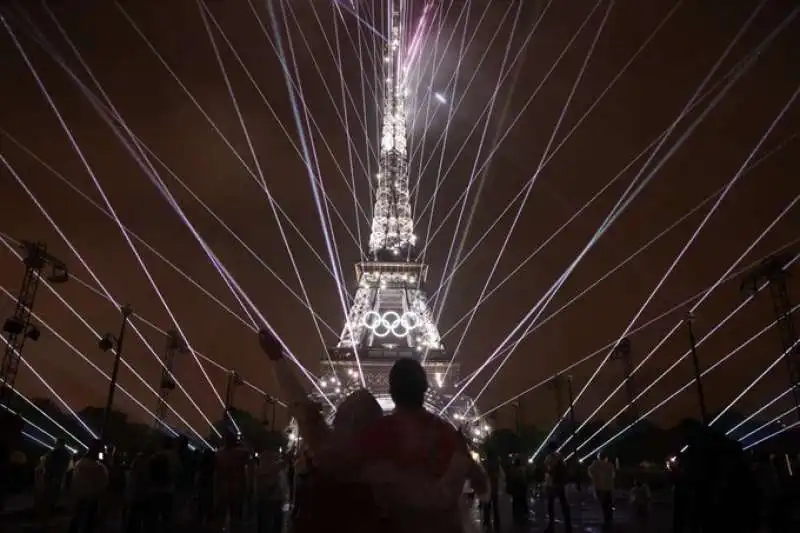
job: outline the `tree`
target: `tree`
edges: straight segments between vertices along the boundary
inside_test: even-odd
[[[520,441],[518,435],[510,429],[501,428],[491,432],[484,442],[482,447],[484,452],[491,450],[501,457],[503,457],[520,452]]]
[[[277,450],[281,448],[285,448],[287,444],[286,436],[280,431],[274,431],[266,424],[248,412],[234,408],[231,408],[231,416],[235,420],[241,434],[241,438],[244,443],[258,450]],[[226,417],[214,423],[214,427],[223,435],[231,430],[231,423],[227,416]],[[209,441],[213,443],[219,440],[215,435],[211,435]]]
[[[519,448],[521,453],[526,457],[532,456],[544,439],[546,435],[545,431],[533,425],[524,425],[520,428],[519,443]]]

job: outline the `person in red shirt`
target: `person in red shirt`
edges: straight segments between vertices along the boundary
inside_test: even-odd
[[[454,427],[424,408],[424,400],[428,386],[427,377],[421,364],[413,359],[405,358],[397,361],[389,372],[390,394],[395,404],[395,411],[370,425],[356,438],[356,448],[364,461],[387,460],[404,471],[423,475],[429,478],[440,478],[446,470],[451,459],[462,443],[461,436]]]
[[[469,457],[466,441],[456,428],[424,408],[424,400],[428,387],[427,376],[421,364],[414,359],[404,358],[394,363],[389,376],[390,394],[395,404],[395,411],[372,423],[355,438],[353,449],[363,465],[388,463],[402,472],[419,480],[420,485],[441,481],[457,457]],[[404,509],[389,520],[394,531],[418,531],[457,532],[462,530],[457,497],[447,509],[419,509],[414,512]],[[477,493],[486,492],[486,476],[478,465],[469,459],[464,473]]]
[[[460,532],[458,501],[465,478],[479,478],[462,437],[454,428],[422,408],[428,381],[419,363],[410,359],[397,363],[391,372],[392,394],[399,409],[392,416],[382,417],[376,399],[366,390],[353,392],[338,408],[333,430],[326,425],[318,406],[314,405],[283,357],[281,344],[270,332],[262,330],[258,335],[262,349],[271,360],[283,393],[287,395],[312,463],[309,479],[308,509],[294,516],[293,531],[321,531],[323,524],[337,523],[337,529],[351,531],[408,531],[419,516],[424,529],[439,533]],[[439,527],[440,520],[427,520],[431,514],[445,517],[445,527]],[[480,481],[472,481],[476,491],[480,492]]]

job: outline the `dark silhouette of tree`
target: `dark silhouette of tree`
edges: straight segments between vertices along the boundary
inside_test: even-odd
[[[504,428],[493,430],[484,441],[482,447],[484,452],[491,450],[503,457],[520,452],[520,441],[519,437],[514,431]]]
[[[261,420],[257,418],[250,413],[236,408],[231,408],[231,414],[239,428],[241,435],[242,442],[256,450],[276,450],[287,447],[287,438],[279,428],[272,430],[270,424],[266,424]],[[228,418],[226,417],[215,422],[214,427],[222,434],[232,431],[232,425]],[[212,444],[219,443],[219,438],[213,433],[209,436],[209,440]]]

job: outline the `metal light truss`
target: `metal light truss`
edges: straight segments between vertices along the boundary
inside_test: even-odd
[[[5,320],[3,329],[7,336],[6,347],[0,367],[0,405],[8,405],[18,372],[22,352],[27,339],[37,340],[39,336],[39,331],[32,323],[32,310],[43,271],[49,266],[51,270],[48,280],[55,283],[68,281],[68,273],[64,263],[48,253],[45,244],[21,241],[19,246],[25,250],[25,270],[13,316]]]

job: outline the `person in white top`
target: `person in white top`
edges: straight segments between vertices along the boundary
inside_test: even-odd
[[[603,532],[610,532],[613,524],[613,498],[615,471],[615,467],[611,461],[601,452],[593,463],[589,467],[588,472],[592,482],[595,494],[600,505],[603,515]]]
[[[108,486],[108,471],[99,459],[102,448],[100,441],[95,441],[90,447],[86,455],[74,464],[71,488],[74,501],[74,513],[69,526],[69,533],[93,533],[97,526],[96,521],[100,500]]]
[[[544,460],[545,480],[545,484],[547,500],[548,518],[548,525],[545,531],[554,531],[555,515],[555,499],[559,500],[564,522],[564,530],[568,533],[572,531],[571,515],[569,503],[566,496],[566,486],[568,474],[566,464],[564,459],[558,451],[558,443],[552,442],[547,445],[548,453]]]

